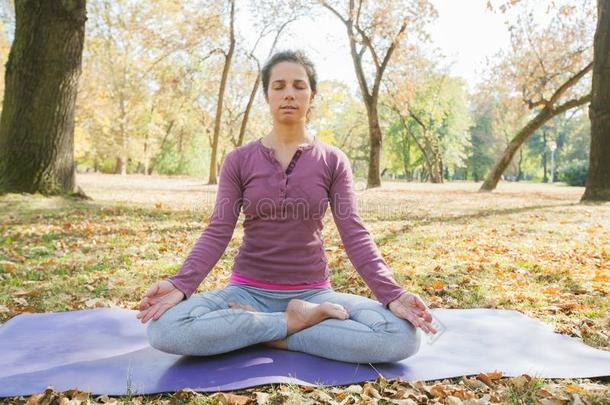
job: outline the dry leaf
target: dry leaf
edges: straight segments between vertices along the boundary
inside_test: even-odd
[[[0,261],[0,270],[1,268],[3,272],[10,273],[14,273],[16,270],[16,263],[4,260],[2,261]]]
[[[253,401],[250,397],[246,396],[233,394],[231,393],[220,392],[211,396],[210,398],[219,399],[222,404],[227,405],[244,405],[249,403]]]
[[[430,391],[433,396],[442,400],[448,396],[443,385],[444,384],[434,384],[430,389]]]
[[[446,400],[445,399],[445,404],[450,405],[462,405],[463,403],[461,399],[453,396],[448,396]]]
[[[88,300],[84,303],[86,307],[91,308],[116,307],[116,303],[114,301],[103,298],[93,298]]]
[[[379,399],[382,398],[380,394],[377,389],[375,389],[371,383],[365,383],[363,387],[363,391],[362,394],[363,396],[367,396]]]
[[[261,392],[254,392],[254,393],[256,396],[256,403],[262,405],[266,405],[269,401],[270,394],[269,393]]]

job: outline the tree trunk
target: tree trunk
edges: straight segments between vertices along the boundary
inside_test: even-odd
[[[382,134],[378,119],[377,106],[377,97],[369,99],[366,106],[367,107],[369,127],[369,158],[368,167],[367,188],[380,187],[381,185],[380,166]]]
[[[443,183],[442,174],[442,158],[440,155],[437,139],[429,136],[428,129],[426,125],[413,111],[409,109],[409,114],[421,128],[423,140],[431,155],[431,160],[425,150],[425,148],[420,148],[425,158],[429,173],[429,178],[432,183]]]
[[[529,122],[525,125],[509,143],[500,159],[496,163],[479,190],[481,192],[489,192],[495,189],[502,175],[511,162],[516,152],[527,139],[538,129],[552,118],[568,110],[587,103],[591,100],[591,93],[580,98],[571,100],[557,107],[553,108],[546,106]]]
[[[120,167],[120,175],[127,175],[127,169],[129,157],[129,141],[126,128],[127,124],[127,112],[125,102],[124,88],[120,89],[120,100],[119,105],[120,109],[119,124],[120,149],[119,153]]]
[[[442,160],[436,139],[434,139],[428,135],[427,129],[424,125],[422,128],[422,132],[426,145],[431,153],[431,161],[429,171],[429,182],[437,184],[443,183],[442,168]]]
[[[585,192],[581,200],[589,200],[610,201],[610,0],[598,0],[598,21],[594,41],[594,61],[592,81],[592,99],[589,109],[589,115],[591,122],[591,135],[589,168]]]
[[[214,131],[212,141],[212,145],[210,165],[210,170],[208,184],[217,184],[217,173],[216,160],[220,131],[225,89],[235,47],[234,21],[235,11],[235,0],[230,0],[230,38],[229,49],[225,58],[219,91],[215,120]]]
[[[252,88],[241,123],[238,137],[237,142],[235,146],[238,147],[242,145],[244,141],[246,129],[250,114],[258,89],[261,79],[260,68]]]
[[[433,171],[431,161],[425,148],[421,144],[415,135],[415,134],[410,131],[404,116],[396,106],[391,107],[399,117],[402,125],[408,135],[411,137],[423,156],[426,166],[431,173],[432,169]],[[410,116],[422,127],[422,131],[425,131],[425,126],[413,112],[410,109],[409,112]],[[425,136],[423,140],[426,140]]]
[[[521,148],[520,147],[519,152],[518,171],[516,181],[518,182],[522,180],[523,180],[524,176],[523,169],[522,171],[523,157],[523,148]]]
[[[548,183],[547,169],[547,145],[546,132],[547,131],[543,130],[543,154],[542,158],[543,168],[543,181],[544,183]]]
[[[549,120],[558,115],[573,108],[583,105],[590,102],[592,98],[591,93],[581,97],[567,101],[560,105],[556,105],[558,101],[568,90],[576,85],[593,67],[593,62],[590,62],[581,70],[569,78],[561,85],[557,89],[548,100],[542,100],[543,107],[530,122],[525,125],[509,143],[501,158],[496,163],[479,190],[481,192],[488,192],[494,190],[502,175],[510,163],[516,152],[521,146],[532,134]]]
[[[80,76],[86,16],[86,0],[63,1],[59,0],[30,0],[15,2],[15,13],[16,21],[15,36],[6,66],[4,99],[0,124],[0,192],[39,192],[46,195],[75,192],[74,133],[75,100],[77,96],[78,80]]]

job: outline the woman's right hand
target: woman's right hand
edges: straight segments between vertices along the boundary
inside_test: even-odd
[[[136,317],[141,320],[142,323],[146,323],[151,319],[157,320],[165,311],[182,301],[185,296],[183,292],[178,289],[170,282],[166,280],[161,280],[153,285],[146,291],[145,295],[139,304],[139,312]]]

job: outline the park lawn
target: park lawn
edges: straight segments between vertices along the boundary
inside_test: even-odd
[[[610,203],[579,204],[582,188],[549,185],[501,183],[495,193],[477,194],[478,184],[465,182],[438,185],[386,182],[382,188],[358,192],[360,214],[397,279],[408,291],[419,294],[432,308],[511,308],[552,325],[555,331],[577,337],[594,347],[610,351]],[[77,179],[91,200],[19,194],[0,195],[0,324],[23,312],[65,311],[114,305],[134,309],[148,285],[177,271],[207,223],[213,207],[215,186],[202,185],[199,179],[184,177],[156,177],[79,174]],[[525,375],[513,379],[490,374],[474,377],[418,382],[382,379],[353,386],[313,389],[295,385],[275,384],[227,393],[203,394],[184,390],[174,394],[88,398],[93,402],[149,402],[244,403],[250,398],[263,403],[306,402],[355,403],[368,399],[373,403],[387,397],[399,403],[437,399],[441,403],[481,399],[481,403],[532,403],[546,399],[550,403],[567,403],[581,399],[584,403],[601,404],[610,401],[609,379],[542,379]],[[325,219],[324,238],[334,289],[375,298],[349,262],[329,210]],[[243,215],[224,255],[201,285],[200,290],[220,289],[225,285],[242,236]],[[54,396],[74,397],[75,393],[59,393],[49,390],[29,400],[47,402]]]

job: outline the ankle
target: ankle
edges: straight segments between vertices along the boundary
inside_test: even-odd
[[[264,345],[272,348],[283,349],[287,349],[287,339],[283,339],[279,340],[264,342]]]

